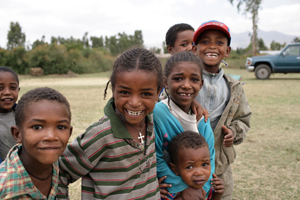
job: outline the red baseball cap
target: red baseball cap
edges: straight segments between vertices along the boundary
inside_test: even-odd
[[[210,20],[212,21],[205,22],[200,25],[200,26],[194,33],[193,39],[193,43],[196,44],[197,39],[202,32],[209,29],[214,29],[219,30],[223,32],[227,35],[229,40],[228,42],[228,46],[230,46],[231,37],[229,28],[228,27],[228,26],[221,22],[214,20]]]

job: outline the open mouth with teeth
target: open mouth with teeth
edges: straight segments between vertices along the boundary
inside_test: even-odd
[[[193,95],[192,93],[180,93],[179,95],[183,97],[189,97]]]
[[[216,58],[218,55],[219,54],[213,53],[206,53],[205,55],[208,57]]]
[[[126,110],[126,111],[130,116],[134,116],[135,117],[141,115],[143,113],[143,109],[142,111],[138,111]]]

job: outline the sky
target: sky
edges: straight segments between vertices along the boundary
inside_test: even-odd
[[[6,48],[7,36],[11,22],[18,22],[26,36],[26,45],[32,44],[35,40],[40,39],[45,36],[46,42],[50,42],[51,36],[68,38],[72,37],[82,39],[85,32],[88,32],[88,36],[109,37],[124,32],[129,35],[133,35],[135,30],[142,30],[145,48],[156,47],[161,47],[168,29],[173,25],[179,23],[187,23],[197,29],[201,23],[211,20],[218,20],[229,26],[231,33],[240,33],[252,30],[251,16],[243,14],[243,7],[239,13],[236,6],[236,0],[234,6],[227,0],[122,0],[87,0],[83,1],[65,0],[53,0],[49,1],[31,0],[0,0],[0,47]],[[259,11],[259,16],[258,29],[265,31],[277,31],[288,35],[292,35],[300,37],[300,0],[262,0],[261,8]]]

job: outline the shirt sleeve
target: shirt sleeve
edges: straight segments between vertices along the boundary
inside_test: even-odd
[[[164,176],[168,176],[167,177],[164,181],[164,183],[167,183],[172,185],[172,187],[166,189],[171,193],[175,193],[180,192],[188,188],[188,185],[183,181],[181,177],[176,175],[169,167],[165,160],[163,158],[163,146],[164,142],[169,142],[171,141],[172,137],[171,133],[168,133],[168,137],[164,140],[164,136],[167,132],[166,128],[164,126],[167,122],[159,117],[160,116],[164,118],[168,118],[168,117],[164,111],[164,110],[160,108],[155,110],[159,112],[154,112],[154,121],[155,139],[155,143],[157,159],[157,173],[158,179]],[[164,123],[161,122],[164,121]]]
[[[72,183],[89,173],[96,165],[102,156],[103,155],[98,155],[93,161],[91,158],[94,153],[99,150],[105,146],[100,143],[104,143],[100,139],[96,140],[98,132],[96,128],[89,127],[86,132],[77,137],[72,143],[68,145],[66,149],[62,155],[59,159],[59,166],[60,170],[59,175],[59,181],[58,186],[57,199],[68,199],[68,184]]]
[[[229,127],[232,131],[234,136],[234,145],[237,145],[243,142],[249,129],[250,129],[250,120],[252,113],[247,99],[244,91],[242,87],[241,88],[241,94],[239,98],[237,96],[234,100],[234,103],[230,111],[230,112],[234,113],[232,120],[230,123]]]
[[[203,188],[206,192],[207,196],[212,186],[211,183],[211,179],[213,178],[212,174],[215,173],[215,157],[214,140],[214,136],[210,123],[209,118],[206,124],[203,118],[199,123],[198,126],[199,131],[201,135],[205,138],[209,148],[210,156],[211,174],[209,179],[205,184]]]

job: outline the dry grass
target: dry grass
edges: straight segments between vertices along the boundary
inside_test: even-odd
[[[299,187],[300,183],[300,147],[299,143],[300,133],[300,74],[278,74],[272,75],[270,80],[259,80],[255,79],[254,74],[238,69],[224,69],[229,73],[242,75],[246,94],[253,113],[251,121],[251,129],[248,133],[246,140],[240,145],[236,146],[237,158],[232,166],[235,185],[234,195],[233,199],[275,199],[298,199],[300,195]],[[72,116],[72,124],[74,128],[73,134],[70,141],[85,130],[90,124],[100,119],[103,115],[103,108],[107,100],[103,100],[103,93],[107,79],[105,74],[82,75],[78,77],[69,78],[58,76],[51,76],[40,78],[31,78],[27,76],[20,76],[21,88],[20,95],[32,88],[43,86],[53,87],[65,95],[71,104]],[[80,182],[78,181],[70,185],[70,195],[71,199],[80,199]],[[108,100],[111,95],[109,88]]]

